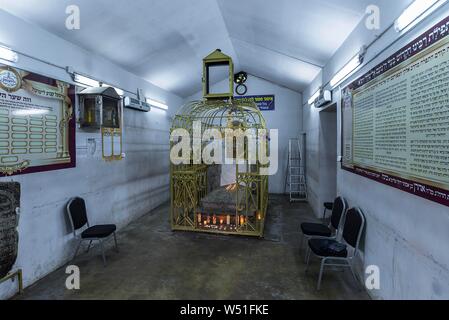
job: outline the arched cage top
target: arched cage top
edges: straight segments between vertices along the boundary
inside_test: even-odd
[[[231,127],[238,127],[244,130],[251,129],[266,129],[266,123],[260,111],[255,103],[243,100],[230,99],[226,101],[208,100],[193,101],[186,104],[178,111],[173,121],[172,130],[179,128],[190,130],[193,126],[194,122],[199,121],[204,129],[215,128],[220,130]]]

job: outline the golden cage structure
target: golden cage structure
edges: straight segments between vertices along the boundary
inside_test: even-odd
[[[171,130],[170,192],[171,194],[170,219],[172,230],[263,237],[268,203],[268,176],[265,172],[269,164],[259,161],[258,153],[268,152],[269,140],[265,121],[255,102],[233,98],[233,67],[231,58],[216,50],[203,60],[203,100],[188,103],[181,108],[174,117]],[[209,87],[210,69],[216,66],[224,67],[230,78],[229,92],[215,92]],[[205,161],[204,157],[195,153],[197,149],[202,151],[213,143],[217,146],[212,155],[225,145],[223,153],[226,159],[232,158],[233,163],[220,163]],[[187,136],[191,147],[188,156],[182,155],[183,162],[172,160],[180,154],[173,155],[174,147]],[[223,171],[234,176],[223,185]],[[219,137],[207,135],[212,131],[220,133]],[[182,140],[177,133],[183,132]]]

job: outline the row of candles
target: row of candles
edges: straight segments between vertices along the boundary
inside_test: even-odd
[[[216,217],[218,216],[214,214],[212,217],[210,215],[206,215],[206,217],[204,220],[201,213],[197,213],[197,220],[200,225],[202,224],[205,226],[213,226],[218,225],[222,226],[227,225],[225,226],[231,226],[231,215],[226,215],[226,217],[222,216]],[[247,217],[243,215],[239,215],[241,216],[237,216],[235,225],[244,225],[247,221]],[[257,219],[260,220],[262,219],[262,216],[259,212],[257,215]],[[226,225],[225,223],[225,218],[226,220]]]
[[[231,225],[231,215],[226,215],[226,217],[222,216],[216,217],[218,216],[214,214],[211,218],[211,216],[207,214],[205,220],[200,212],[197,215],[197,220],[199,224],[202,224],[206,226],[211,225],[225,225],[225,218],[226,220],[226,225],[229,226]],[[245,224],[246,218],[245,216],[241,215],[237,220],[237,222],[241,225]]]

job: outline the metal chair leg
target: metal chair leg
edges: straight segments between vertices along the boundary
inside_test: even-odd
[[[119,251],[116,237],[116,233],[114,231],[113,235],[115,244],[116,251],[118,254]]]
[[[324,267],[326,259],[322,259],[320,269],[319,277],[318,279],[317,290],[320,290],[321,286],[322,276],[324,271]]]
[[[327,209],[325,208],[324,207],[323,218],[323,222],[326,218],[326,213]]]
[[[349,267],[352,274],[355,280],[357,286],[360,287],[360,284],[358,279],[353,268],[352,263],[349,263]]]
[[[77,255],[80,248],[81,244],[83,240],[81,239],[78,244],[74,255],[72,259],[73,260],[75,259]]]
[[[104,249],[103,241],[99,240],[101,248],[102,253],[102,257],[104,266],[106,266],[105,250]]]
[[[308,270],[310,260],[311,250],[308,250],[307,254],[306,255],[306,267],[305,272],[309,271]]]
[[[305,243],[307,243],[305,247],[305,261],[307,264],[308,260],[308,256],[310,253],[310,249],[308,245],[308,242]]]
[[[88,247],[86,251],[87,254],[89,251],[93,240],[90,240],[89,243]]]

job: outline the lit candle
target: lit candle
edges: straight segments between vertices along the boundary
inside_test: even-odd
[[[220,218],[220,225],[223,225],[224,221],[224,219],[222,218]]]
[[[197,220],[199,224],[201,224],[201,220],[202,222],[201,217],[201,213],[198,213],[197,216]]]
[[[213,224],[216,225],[217,221],[217,219],[215,215],[213,217]]]
[[[226,220],[227,218],[226,223],[227,221],[227,225],[230,225],[230,218],[231,220],[230,215],[227,215]]]
[[[240,217],[240,225],[243,225],[245,222],[245,218],[242,214]]]

